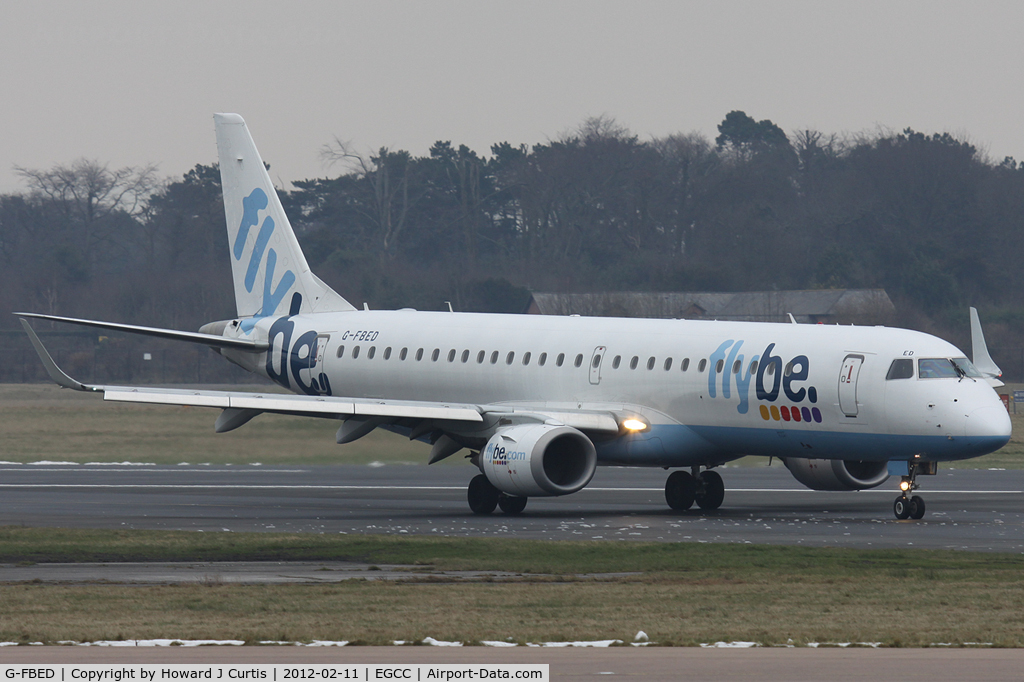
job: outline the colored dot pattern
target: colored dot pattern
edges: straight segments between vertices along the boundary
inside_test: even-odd
[[[822,423],[822,416],[820,410],[816,407],[811,408],[794,406],[767,406],[762,404],[758,409],[763,420],[767,421],[804,422],[809,422]]]

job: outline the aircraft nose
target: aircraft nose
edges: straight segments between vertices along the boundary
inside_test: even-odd
[[[1001,406],[987,406],[976,409],[969,414],[965,422],[965,436],[995,439],[1002,439],[1004,444],[1008,441],[1011,435],[1011,422],[1007,410]]]

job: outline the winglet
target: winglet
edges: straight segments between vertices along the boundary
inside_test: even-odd
[[[19,318],[33,346],[51,379],[60,386],[81,391],[102,391],[99,387],[86,385],[72,378],[59,368],[25,318]]]
[[[972,347],[972,361],[976,368],[984,374],[993,378],[999,378],[1002,374],[1002,370],[998,367],[989,354],[978,314],[976,308],[970,307],[970,316]]]

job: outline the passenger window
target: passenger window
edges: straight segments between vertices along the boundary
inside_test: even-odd
[[[344,345],[340,345],[337,350],[337,358],[341,359],[344,355],[345,347]]]
[[[600,354],[595,354],[595,355],[592,361],[592,368],[596,369],[600,366],[602,357]]]
[[[774,375],[776,363],[774,362],[770,362],[767,367],[765,371],[766,374],[770,376]]]
[[[618,369],[620,365],[621,361],[621,356],[618,355],[613,358],[612,367],[614,369]]]
[[[792,373],[793,364],[794,363],[790,362],[786,364],[784,371],[784,376],[789,377]]]
[[[701,359],[698,364],[698,370],[701,374],[702,373],[704,372],[707,366],[707,359]]]
[[[684,358],[681,364],[681,371],[686,372],[688,369],[690,362],[689,358]]]
[[[633,357],[630,361],[630,362],[629,366],[631,370],[635,370],[637,368],[638,364],[638,356],[633,356]]]
[[[352,358],[354,359],[358,358],[360,350],[360,346],[355,346],[352,350]]]
[[[482,364],[484,362],[486,354],[485,351],[482,350],[478,352],[477,357],[477,362],[478,364]]]
[[[371,346],[367,354],[367,359],[373,359],[375,355],[375,346]]]
[[[507,354],[506,359],[506,363],[507,365],[511,365],[513,363],[515,355],[514,351],[511,351]]]
[[[547,357],[547,353],[545,352],[539,356],[538,363],[539,366],[544,366],[546,362]]]
[[[490,364],[496,364],[497,361],[499,356],[499,352],[497,351],[493,351],[490,358]]]
[[[400,352],[399,357],[400,361],[405,361],[407,357],[408,352],[408,348],[407,347],[403,347]]]
[[[673,363],[673,359],[670,357],[665,360],[664,367],[664,371],[669,371],[671,368]]]
[[[466,363],[469,358],[470,352],[468,349],[464,350],[461,357],[461,361],[462,363]]]
[[[530,352],[526,352],[523,357],[523,359],[522,363],[524,366],[530,364],[531,354]]]
[[[583,361],[583,356],[582,354],[578,354],[575,360],[574,365],[574,366],[578,368],[582,365]]]
[[[386,347],[386,348],[383,355],[383,359],[386,360],[390,359],[391,354],[392,352],[392,348],[390,347]]]
[[[716,364],[716,365],[715,369],[716,373],[722,373],[724,366],[724,360],[720,359]]]
[[[759,361],[755,360],[750,363],[749,373],[752,375],[756,374],[758,366],[758,362]]]
[[[740,360],[736,360],[733,365],[733,367],[732,372],[735,374],[739,374],[741,369],[742,363]]]
[[[448,354],[447,358],[449,363],[450,362],[454,362],[456,355],[456,351],[455,349],[451,349]]]
[[[565,356],[564,353],[561,353],[557,356],[556,361],[556,366],[561,367],[563,364]]]
[[[886,380],[905,379],[913,377],[914,372],[912,359],[897,359],[892,362],[887,374]]]
[[[435,348],[432,353],[431,356],[431,360],[435,362],[438,360],[439,356],[439,349]]]
[[[423,348],[419,348],[416,352],[415,356],[415,360],[417,361],[421,361],[423,356],[424,350]]]
[[[656,363],[656,360],[654,356],[650,357],[647,363],[647,369],[652,371]]]

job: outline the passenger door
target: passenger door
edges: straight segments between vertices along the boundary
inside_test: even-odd
[[[857,387],[859,375],[864,361],[864,356],[856,353],[845,356],[839,377],[838,387],[839,401],[840,408],[847,418],[858,418],[859,410]]]

